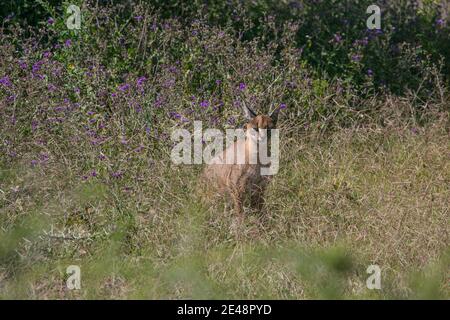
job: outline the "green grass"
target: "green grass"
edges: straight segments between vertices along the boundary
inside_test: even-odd
[[[168,159],[149,166],[142,164],[139,168],[140,179],[125,178],[117,182],[98,177],[83,181],[76,175],[77,159],[68,157],[66,164],[51,163],[50,168],[22,166],[1,168],[0,297],[5,298],[29,298],[36,299],[59,298],[270,298],[296,299],[313,298],[348,299],[355,298],[433,298],[448,299],[450,295],[448,284],[450,171],[448,128],[446,122],[438,121],[415,133],[398,127],[354,129],[341,129],[324,138],[312,133],[293,136],[282,136],[280,172],[273,178],[266,196],[267,205],[262,215],[248,213],[239,239],[232,230],[233,215],[222,202],[211,203],[211,207],[201,206],[198,201],[196,181],[200,167],[171,165]],[[82,274],[81,290],[71,291],[66,288],[66,268],[70,265],[80,265]],[[382,290],[366,289],[367,267],[371,264],[380,265],[382,272]]]

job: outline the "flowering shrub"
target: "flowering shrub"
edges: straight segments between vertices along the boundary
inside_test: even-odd
[[[442,8],[433,1],[420,10],[415,2],[401,1],[394,4],[383,3],[382,30],[367,30],[365,26],[367,1],[357,1],[350,7],[339,1],[294,1],[290,3],[219,1],[204,5],[194,3],[182,6],[178,1],[150,1],[148,6],[135,3],[97,6],[94,1],[82,5],[83,19],[81,30],[67,30],[63,8],[42,1],[30,19],[19,2],[16,12],[9,13],[2,28],[0,74],[0,113],[4,121],[1,131],[3,140],[2,150],[12,158],[30,151],[32,145],[45,149],[50,141],[72,152],[76,150],[82,158],[88,149],[100,157],[86,159],[81,177],[96,177],[102,172],[111,178],[121,178],[123,161],[146,156],[145,152],[152,148],[152,157],[162,156],[154,150],[167,150],[171,147],[170,132],[174,126],[189,126],[195,120],[201,120],[213,127],[233,127],[241,124],[240,106],[244,101],[258,112],[268,112],[276,107],[286,109],[283,117],[299,130],[317,125],[324,130],[334,127],[366,122],[381,110],[374,104],[369,108],[365,106],[373,94],[413,93],[415,116],[424,119],[424,107],[428,102],[445,100],[444,75],[448,68],[449,27],[444,19],[438,19]],[[45,163],[36,156],[29,160],[34,166]]]

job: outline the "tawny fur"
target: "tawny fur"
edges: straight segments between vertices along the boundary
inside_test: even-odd
[[[264,202],[263,196],[268,182],[267,176],[261,176],[261,165],[258,158],[257,164],[249,164],[250,155],[254,152],[257,152],[257,141],[259,137],[259,133],[258,129],[272,129],[275,127],[278,110],[274,112],[271,116],[261,115],[256,116],[255,113],[246,107],[244,107],[244,112],[250,121],[245,125],[246,138],[236,141],[236,142],[217,156],[213,158],[212,164],[207,165],[204,170],[202,176],[202,183],[204,188],[222,197],[227,197],[231,198],[236,214],[242,219],[244,200],[249,199],[251,208],[258,210],[262,209]],[[245,164],[226,164],[225,159],[237,154],[238,150],[245,150]]]

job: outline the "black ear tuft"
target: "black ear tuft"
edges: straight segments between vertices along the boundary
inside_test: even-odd
[[[244,102],[242,105],[242,108],[245,116],[248,120],[252,120],[253,118],[257,116],[255,112],[246,106]]]
[[[280,109],[279,107],[277,108],[269,115],[272,120],[272,121],[275,126],[277,122]]]

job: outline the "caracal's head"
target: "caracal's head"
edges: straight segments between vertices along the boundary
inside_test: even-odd
[[[258,115],[253,111],[245,105],[243,105],[243,109],[245,117],[248,121],[244,127],[248,136],[255,140],[262,141],[269,134],[271,129],[275,129],[278,118],[280,108],[276,108],[273,112],[268,115]]]

